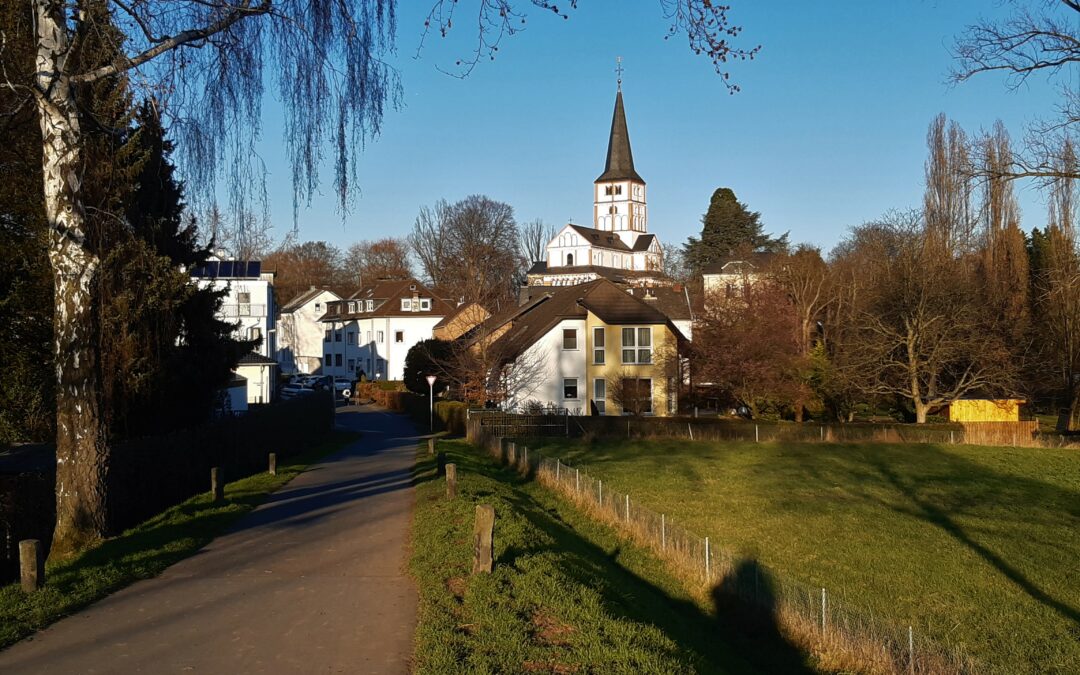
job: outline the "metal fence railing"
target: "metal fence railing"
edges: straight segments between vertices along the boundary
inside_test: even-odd
[[[468,439],[488,452],[497,461],[527,475],[576,504],[581,509],[656,553],[693,586],[710,595],[717,605],[729,602],[742,611],[767,614],[803,649],[814,654],[829,670],[915,674],[954,674],[980,672],[976,662],[958,646],[947,643],[927,627],[897,626],[846,601],[843,593],[836,589],[814,588],[780,578],[756,561],[733,554],[718,541],[691,531],[672,521],[666,514],[655,512],[598,475],[528,449],[526,445],[507,437],[491,434],[488,426],[469,423]]]

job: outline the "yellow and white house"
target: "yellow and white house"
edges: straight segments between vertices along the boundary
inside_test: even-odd
[[[486,324],[484,334],[492,336],[484,348],[496,354],[495,365],[502,380],[506,406],[511,409],[526,409],[532,406],[566,408],[571,414],[604,415],[634,414],[664,416],[677,412],[680,354],[687,340],[668,317],[643,299],[603,278],[573,287],[554,288],[506,314],[492,318]]]

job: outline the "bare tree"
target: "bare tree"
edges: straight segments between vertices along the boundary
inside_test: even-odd
[[[373,241],[363,241],[352,244],[345,255],[343,266],[349,282],[364,286],[375,282],[380,279],[404,280],[412,277],[413,273],[409,259],[409,246],[407,238],[384,238]]]
[[[54,276],[57,392],[57,519],[51,555],[63,557],[104,535],[109,452],[100,414],[98,363],[96,357],[94,279],[101,257],[88,240],[80,180],[84,138],[78,92],[84,87],[124,77],[142,85],[159,100],[177,138],[184,176],[199,189],[209,192],[219,177],[226,179],[233,212],[243,212],[252,193],[265,200],[264,172],[252,148],[259,135],[264,82],[272,82],[284,113],[284,139],[293,170],[294,205],[316,193],[323,144],[333,147],[334,187],[343,211],[356,178],[357,157],[365,138],[378,134],[386,104],[395,105],[399,97],[398,76],[383,57],[395,48],[396,0],[108,0],[105,12],[89,12],[86,3],[63,0],[31,0],[37,48],[35,64],[2,62],[3,87],[35,104],[42,132],[43,195],[50,236],[49,257]],[[756,53],[731,46],[740,29],[729,22],[726,8],[704,0],[661,0],[676,30],[686,31],[692,48],[717,64]],[[480,0],[481,46],[497,44],[517,17],[510,0]],[[90,66],[79,56],[86,34],[110,32],[104,22],[117,23],[123,31],[115,46],[118,56],[106,65]],[[425,29],[448,31],[456,3],[437,0]],[[532,4],[555,11],[554,5],[542,0]]]
[[[467,302],[476,302],[493,309],[514,301],[520,266],[519,237],[511,206],[480,195],[473,195],[451,205],[441,202],[431,209],[422,209],[410,238],[410,242],[428,277],[442,291]]]
[[[662,270],[665,276],[675,281],[682,283],[688,283],[692,277],[692,273],[687,262],[685,254],[681,247],[668,243],[662,244]]]
[[[225,252],[234,260],[251,261],[259,261],[270,255],[275,250],[275,242],[271,233],[272,225],[267,217],[262,217],[251,211],[242,211],[230,219],[222,215],[215,204],[209,213],[215,246]],[[283,242],[282,246],[288,246]]]
[[[540,218],[520,225],[520,242],[521,254],[527,267],[535,262],[544,260],[546,255],[546,245],[555,237],[556,229],[553,225],[548,225]]]
[[[272,253],[263,257],[264,266],[275,271],[275,294],[279,302],[283,305],[312,287],[329,288],[345,283],[346,279],[343,273],[343,257],[341,251],[334,245],[321,241],[282,246]]]
[[[970,264],[935,246],[926,246],[927,232],[919,213],[895,214],[892,219],[873,226],[879,236],[873,249],[860,252],[861,274],[866,278],[863,295],[854,315],[854,333],[847,342],[848,366],[864,373],[861,383],[866,394],[900,397],[911,403],[917,423],[925,423],[930,411],[971,393],[1011,394],[1015,389],[1016,365],[1004,340],[994,331]]]
[[[967,252],[975,250],[975,219],[970,205],[973,192],[972,172],[966,135],[956,122],[949,123],[944,114],[940,114],[931,122],[927,135],[928,156],[925,167],[926,185],[923,210],[928,244],[940,247],[948,253]]]
[[[1040,73],[1060,80],[1061,96],[1057,118],[1037,122],[1029,128],[1024,151],[1005,166],[984,164],[979,167],[984,175],[1014,179],[1027,177],[1045,180],[1056,178],[1080,178],[1080,171],[1062,161],[1063,140],[1075,139],[1080,116],[1080,94],[1073,78],[1080,60],[1080,3],[1075,0],[1050,0],[1015,2],[1016,9],[1010,17],[1000,22],[983,21],[969,26],[964,34],[957,39],[954,48],[956,63],[951,75],[954,82],[962,82],[984,73],[1004,73],[1008,88],[1017,89],[1032,75]]]

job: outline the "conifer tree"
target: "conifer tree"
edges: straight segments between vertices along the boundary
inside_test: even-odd
[[[729,188],[718,188],[713,194],[707,211],[702,218],[703,228],[700,238],[690,237],[684,247],[687,264],[695,275],[700,275],[706,266],[724,257],[740,252],[783,252],[788,247],[787,234],[775,238],[765,232],[759,213],[750,211],[746,204],[738,201],[734,192]]]

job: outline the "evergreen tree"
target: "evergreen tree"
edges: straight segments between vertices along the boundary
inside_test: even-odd
[[[700,238],[690,237],[683,247],[687,264],[695,275],[700,275],[705,267],[715,261],[738,252],[784,252],[788,247],[787,233],[779,237],[773,237],[765,232],[758,212],[752,212],[745,204],[738,201],[734,192],[729,188],[718,188],[713,194],[707,211],[702,218],[703,228]]]

